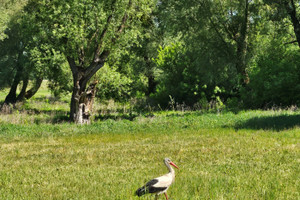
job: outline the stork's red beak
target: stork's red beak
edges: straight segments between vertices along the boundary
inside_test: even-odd
[[[179,169],[178,166],[177,166],[172,162],[170,162],[171,165],[178,169]]]

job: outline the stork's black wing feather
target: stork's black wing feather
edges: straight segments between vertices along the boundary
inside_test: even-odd
[[[157,179],[153,179],[151,180],[148,182],[147,182],[145,186],[147,187],[155,185],[157,183],[158,183],[159,180]]]
[[[154,187],[154,186],[158,181],[158,179],[152,179],[143,186],[136,191],[136,195],[139,196],[141,196],[148,193],[156,193],[164,190],[168,187]]]

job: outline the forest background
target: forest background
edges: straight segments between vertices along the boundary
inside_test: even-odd
[[[175,0],[165,2],[149,0],[139,1],[83,1],[77,0],[64,2],[58,1],[17,0],[13,1],[1,0],[0,43],[0,90],[6,89],[6,96],[3,101],[2,105],[13,105],[17,102],[23,102],[33,97],[40,87],[43,80],[47,80],[48,87],[56,98],[70,94],[70,120],[79,123],[89,123],[95,96],[98,102],[112,101],[129,103],[132,108],[143,109],[150,106],[152,110],[179,109],[193,110],[224,109],[234,110],[245,109],[266,109],[276,107],[284,108],[299,105],[300,85],[300,59],[299,48],[300,44],[299,1],[290,0],[278,1],[259,0],[195,1],[184,2]],[[10,108],[3,106],[2,110],[10,112]]]

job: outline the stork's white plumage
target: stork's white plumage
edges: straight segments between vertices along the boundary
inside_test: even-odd
[[[171,165],[179,169],[169,158],[165,158],[164,161],[164,162],[167,167],[169,171],[170,172],[164,175],[153,179],[148,182],[143,186],[136,191],[136,195],[141,196],[148,193],[155,193],[156,195],[156,200],[160,194],[164,193],[165,196],[167,200],[168,200],[168,197],[166,192],[170,186],[175,180],[175,173],[174,169],[169,165]]]

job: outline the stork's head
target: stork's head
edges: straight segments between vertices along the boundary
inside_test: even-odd
[[[164,162],[169,164],[173,166],[178,169],[179,169],[169,158],[165,158],[164,161]]]

